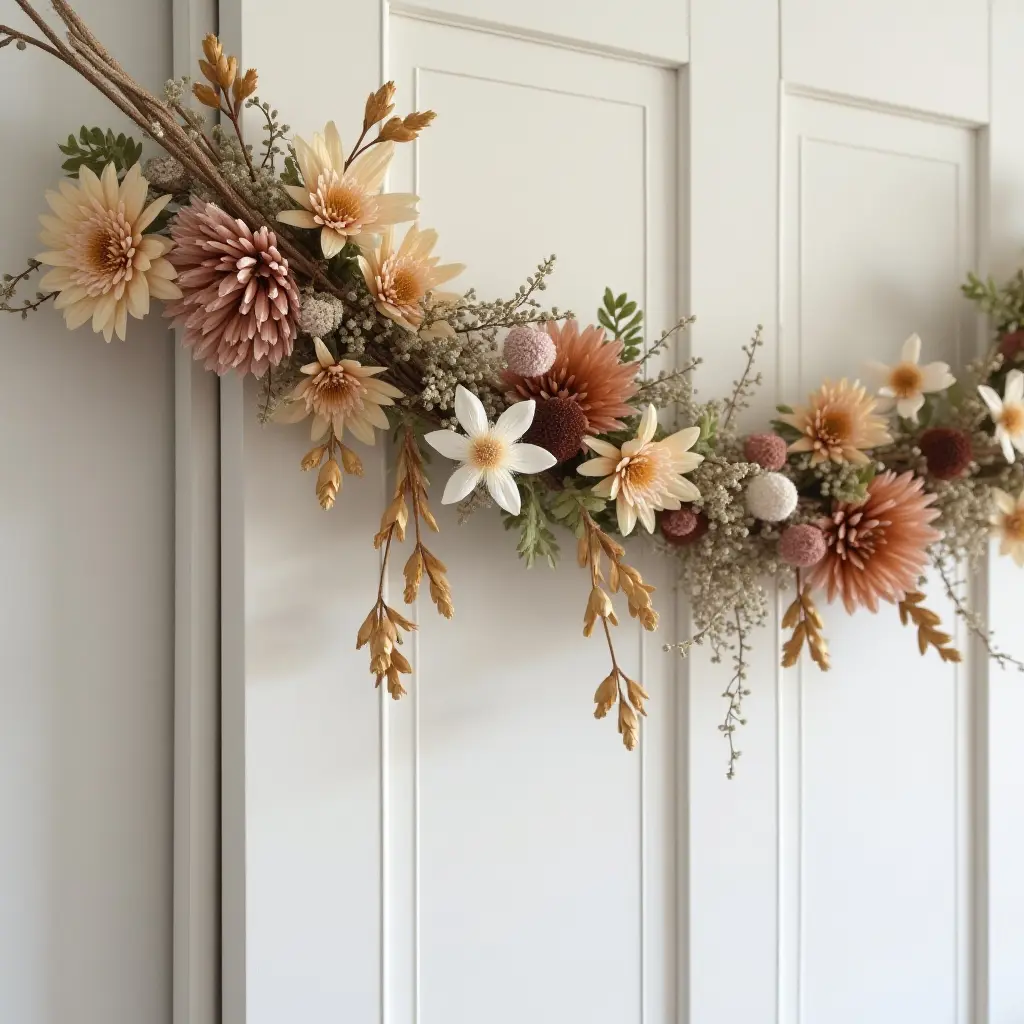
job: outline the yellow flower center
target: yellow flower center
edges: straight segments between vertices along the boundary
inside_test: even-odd
[[[316,191],[311,194],[311,200],[317,220],[324,225],[339,231],[345,231],[360,224],[365,218],[363,190],[349,180],[339,177],[336,171],[332,170],[329,175],[321,174],[318,180]]]
[[[895,367],[890,375],[889,384],[897,399],[907,399],[920,393],[923,382],[923,375],[919,367],[913,363],[902,363]]]
[[[1015,541],[1024,541],[1024,510],[1019,509],[1007,515],[1006,515],[1003,521],[1003,532]]]
[[[400,306],[412,304],[422,298],[424,292],[419,275],[414,268],[407,266],[397,266],[394,271],[388,291],[389,299],[396,305]]]
[[[1024,431],[1024,406],[1017,404],[1005,404],[1002,410],[999,419],[999,424],[1010,436],[1015,436]]]
[[[500,440],[490,435],[486,435],[473,440],[471,450],[471,461],[473,465],[482,470],[486,470],[498,468],[504,460],[505,446]]]

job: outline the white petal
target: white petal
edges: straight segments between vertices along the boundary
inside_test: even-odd
[[[621,457],[619,449],[609,442],[596,438],[588,437],[584,437],[582,443],[599,455],[614,459],[618,461]]]
[[[684,479],[680,479],[674,483],[672,490],[673,494],[684,502],[692,502],[698,500],[701,496],[699,489],[691,481]]]
[[[996,392],[990,386],[984,385],[979,385],[978,390],[979,394],[992,414],[998,416],[1002,409],[1003,404],[1002,400]]]
[[[555,465],[556,459],[554,455],[540,446],[526,443],[519,443],[510,445],[507,460],[507,468],[517,472],[529,474],[541,472]]]
[[[474,438],[487,433],[489,429],[485,411],[477,396],[460,384],[456,387],[455,404],[456,417],[468,436]]]
[[[515,403],[506,409],[500,416],[494,426],[493,433],[507,442],[514,442],[524,435],[534,419],[536,404],[532,399]]]
[[[583,463],[577,467],[577,473],[586,476],[597,476],[604,477],[614,472],[619,460],[606,457],[600,457]]]
[[[901,352],[901,361],[905,363],[918,363],[920,358],[921,348],[921,339],[915,332],[904,342]]]
[[[993,503],[999,511],[1007,515],[1011,514],[1016,510],[1017,504],[1012,497],[1000,488],[993,488],[991,492]]]
[[[486,470],[484,477],[486,486],[493,499],[503,509],[513,515],[518,515],[521,508],[520,493],[510,472],[504,469]]]
[[[700,434],[700,427],[693,426],[679,431],[669,436],[660,443],[674,452],[684,452],[692,448],[699,438]]]
[[[1013,444],[1009,434],[1001,427],[996,430],[996,437],[1000,444],[1003,454],[1009,464],[1015,462],[1015,454]]]
[[[321,367],[326,368],[333,366],[335,361],[329,350],[320,338],[314,338],[314,346],[318,361]]]
[[[876,382],[880,384],[889,380],[892,370],[890,366],[876,362],[869,362],[865,364],[865,369],[870,376],[875,378]]]
[[[464,465],[455,471],[449,479],[447,483],[441,500],[441,504],[452,504],[460,501],[469,495],[476,486],[482,475],[482,471],[471,465]]]
[[[654,436],[657,426],[657,414],[654,406],[651,403],[644,412],[635,438],[643,443],[649,442]]]
[[[1004,391],[1004,400],[1008,402],[1021,402],[1024,398],[1024,374],[1019,370],[1014,369],[1007,374],[1006,383]]]
[[[468,438],[451,430],[444,429],[430,432],[424,435],[424,440],[433,448],[446,458],[466,463],[470,454],[470,442]]]
[[[633,506],[626,500],[624,496],[620,495],[617,500],[616,510],[618,523],[620,532],[623,536],[628,536],[632,531],[636,522],[636,512]]]
[[[918,413],[924,404],[925,400],[924,395],[920,393],[909,398],[901,399],[896,402],[896,410],[899,416],[910,420],[916,422]]]
[[[321,231],[321,245],[324,257],[329,259],[336,255],[343,249],[347,241],[346,236],[328,227],[323,227]]]
[[[648,506],[646,502],[642,502],[637,505],[637,509],[641,523],[646,528],[649,533],[653,533],[655,528],[655,518],[652,509]]]
[[[943,362],[934,362],[921,368],[922,376],[922,391],[929,393],[941,391],[952,386],[955,382],[955,378],[951,375],[949,365]]]

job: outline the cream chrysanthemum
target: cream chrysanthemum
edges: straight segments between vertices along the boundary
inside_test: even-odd
[[[1000,541],[1000,555],[1010,555],[1018,566],[1024,567],[1024,487],[1016,499],[998,487],[993,489],[992,494],[995,507],[991,520],[993,531]]]
[[[364,365],[350,359],[336,360],[321,339],[314,339],[317,361],[303,366],[301,370],[307,377],[290,394],[287,401],[273,417],[280,423],[298,422],[313,414],[311,437],[314,441],[320,440],[331,430],[338,441],[342,441],[344,429],[348,428],[357,439],[369,445],[375,444],[375,429],[387,430],[390,425],[382,407],[394,405],[393,399],[403,395],[399,389],[375,378],[387,368]]]
[[[888,411],[894,408],[899,416],[916,422],[918,414],[924,404],[926,394],[940,392],[949,388],[956,382],[946,362],[934,362],[919,366],[922,342],[916,332],[905,341],[901,351],[900,362],[892,366],[876,363],[869,363],[868,368],[878,379],[880,396],[879,411]]]
[[[1007,375],[1002,399],[989,385],[979,385],[978,391],[989,410],[995,427],[995,437],[1001,447],[1006,460],[1011,463],[1015,461],[1015,450],[1024,453],[1024,374],[1018,370],[1010,370]]]
[[[851,383],[844,379],[837,384],[826,381],[819,390],[811,395],[808,405],[779,416],[780,421],[798,430],[802,436],[788,447],[791,453],[808,452],[814,465],[831,460],[836,463],[845,462],[862,465],[869,461],[863,451],[893,442],[883,419],[875,414],[877,403],[858,382]]]
[[[655,407],[649,404],[643,415],[635,438],[625,442],[620,449],[606,441],[588,436],[582,442],[599,456],[580,465],[577,470],[581,475],[605,477],[591,489],[595,495],[615,500],[619,529],[624,536],[630,534],[638,517],[649,533],[655,530],[655,510],[680,509],[682,502],[691,502],[700,498],[699,489],[682,475],[696,469],[704,457],[689,451],[701,435],[698,427],[687,428],[658,441],[653,440],[657,425]]]
[[[300,205],[301,209],[281,211],[278,215],[278,221],[302,228],[320,229],[322,251],[328,259],[340,252],[348,240],[363,234],[376,234],[392,224],[415,219],[418,196],[405,193],[379,194],[380,189],[393,153],[393,143],[387,142],[374,145],[364,151],[346,168],[341,139],[333,120],[327,124],[323,135],[316,133],[311,145],[296,135],[295,140],[296,159],[303,179],[303,186],[285,185],[287,191]]]
[[[109,162],[99,178],[86,165],[80,168],[78,184],[62,180],[58,192],[48,191],[45,198],[54,214],[39,217],[44,229],[39,238],[49,249],[36,257],[41,263],[53,267],[40,281],[41,288],[59,292],[54,305],[63,311],[68,329],[75,329],[91,317],[94,331],[103,333],[108,343],[114,333],[124,341],[128,315],[141,320],[149,311],[150,297],[165,300],[180,298],[181,292],[173,282],[177,272],[165,256],[174,245],[169,239],[155,234],[143,235],[172,196],[162,196],[146,207],[148,183],[135,163],[119,185],[114,164]]]
[[[482,480],[495,503],[512,515],[519,515],[521,508],[521,499],[513,473],[532,474],[551,468],[555,463],[555,456],[539,446],[518,441],[531,425],[536,405],[532,400],[513,404],[504,411],[493,426],[488,423],[486,413],[478,397],[463,386],[458,384],[455,395],[455,415],[465,435],[449,430],[438,430],[426,434],[424,440],[443,456],[462,463],[449,479],[442,497],[442,504],[450,504],[464,500]]]
[[[385,229],[379,247],[363,246],[359,261],[366,284],[379,312],[410,331],[417,331],[424,318],[423,299],[430,292],[434,304],[455,302],[460,298],[456,293],[435,292],[436,287],[454,278],[466,268],[463,264],[437,265],[440,257],[430,256],[438,237],[435,229],[421,230],[415,225],[411,225],[397,250],[393,249],[393,228]]]

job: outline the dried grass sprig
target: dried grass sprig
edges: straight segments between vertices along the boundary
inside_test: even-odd
[[[618,624],[611,598],[602,585],[605,581],[602,561],[605,556],[609,564],[607,582],[609,590],[614,594],[620,590],[626,595],[630,614],[649,631],[656,629],[658,618],[651,603],[650,595],[655,588],[646,584],[637,570],[623,562],[624,549],[598,527],[586,510],[581,506],[577,557],[580,567],[590,569],[591,588],[584,616],[584,635],[589,637],[600,618],[612,664],[611,671],[595,691],[595,718],[602,719],[618,702],[618,729],[627,750],[634,750],[639,740],[639,715],[646,715],[645,702],[650,696],[639,682],[625,675],[618,663],[609,626]]]
[[[918,629],[918,645],[921,655],[926,654],[929,648],[935,649],[943,662],[958,663],[962,660],[960,652],[952,644],[952,636],[939,629],[941,621],[937,614],[924,606],[925,594],[919,591],[913,591],[907,593],[902,601],[898,603],[900,622],[905,626],[912,622]]]
[[[797,572],[797,596],[787,610],[782,620],[782,629],[792,629],[792,634],[783,646],[782,667],[791,667],[796,664],[806,641],[812,661],[823,671],[831,669],[828,646],[822,632],[823,621],[814,603],[810,585],[801,587],[800,573]]]
[[[424,573],[428,578],[430,596],[439,613],[449,620],[455,614],[445,565],[431,553],[421,541],[420,520],[437,533],[438,527],[429,507],[426,494],[428,483],[423,468],[423,460],[412,427],[405,427],[396,462],[396,482],[392,498],[382,516],[379,532],[374,536],[374,548],[383,550],[379,578],[377,599],[357,636],[357,649],[370,643],[371,671],[378,687],[386,677],[389,694],[397,700],[407,693],[399,677],[412,672],[411,664],[394,646],[402,642],[401,630],[409,631],[417,627],[384,602],[384,586],[393,542],[405,540],[411,505],[416,540],[413,552],[404,567],[404,599],[407,604],[415,602]],[[322,459],[327,446],[321,446],[308,453],[304,462]],[[339,444],[342,460],[356,458],[354,453]],[[355,463],[346,466],[346,471],[355,472]]]

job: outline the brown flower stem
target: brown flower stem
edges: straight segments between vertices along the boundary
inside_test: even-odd
[[[737,761],[742,753],[735,746],[734,734],[736,727],[747,724],[742,714],[743,699],[745,694],[746,659],[745,635],[738,607],[735,611],[735,618],[737,633],[737,652],[735,656],[735,671],[723,695],[728,701],[725,717],[718,729],[726,736],[729,747],[729,763],[727,771],[727,778],[731,779],[735,777]]]
[[[65,60],[58,50],[37,38],[4,25],[0,24],[0,36],[7,37],[0,43],[0,47],[8,45],[12,41],[18,41],[40,49],[59,59]]]
[[[394,532],[394,523],[387,531],[382,558],[377,598],[378,608],[382,607],[384,603],[383,592],[390,552],[391,545]]]
[[[347,170],[360,151],[359,147],[365,138],[372,125],[365,125],[362,130],[348,158],[346,159],[343,170]]]
[[[254,166],[252,160],[245,142],[237,110],[236,111],[233,106],[229,109],[221,108],[220,112],[226,115],[229,119],[233,127],[239,142],[252,181],[255,182],[257,178]]]

